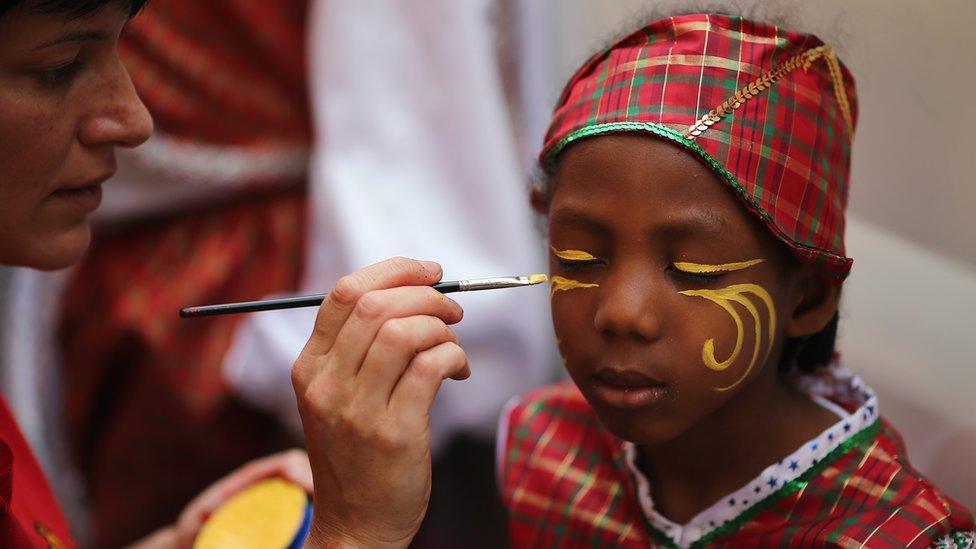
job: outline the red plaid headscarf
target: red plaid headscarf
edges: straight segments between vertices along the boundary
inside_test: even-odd
[[[854,79],[829,46],[815,36],[727,15],[694,14],[660,19],[595,54],[573,75],[560,97],[540,157],[544,162],[554,159],[566,146],[581,138],[613,132],[646,132],[675,142],[700,157],[801,261],[808,263],[835,282],[841,283],[849,272],[853,261],[845,256],[843,236],[852,140],[857,116]]]

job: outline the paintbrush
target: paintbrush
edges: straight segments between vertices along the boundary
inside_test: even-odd
[[[181,309],[179,313],[182,318],[285,309],[318,306],[326,299],[327,293],[265,300],[188,307]],[[431,286],[440,293],[448,293],[474,291],[518,287],[538,284],[547,281],[547,276],[543,274],[532,274],[534,275],[476,279],[441,282]]]

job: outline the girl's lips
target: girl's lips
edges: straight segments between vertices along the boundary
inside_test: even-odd
[[[667,384],[651,378],[639,372],[632,370],[617,370],[603,369],[595,373],[593,386],[596,397],[608,406],[618,408],[637,408],[657,403],[664,399],[669,392]]]

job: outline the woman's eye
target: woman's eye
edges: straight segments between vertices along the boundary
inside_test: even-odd
[[[74,79],[84,68],[84,62],[77,58],[70,62],[57,67],[39,72],[40,78],[45,85],[53,87],[64,87],[69,85]]]

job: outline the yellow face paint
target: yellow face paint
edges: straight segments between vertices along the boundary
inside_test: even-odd
[[[587,252],[579,250],[558,250],[552,247],[552,251],[557,258],[570,262],[587,262],[596,261],[598,258]]]
[[[695,274],[706,274],[737,271],[745,269],[764,262],[764,258],[747,261],[715,265],[707,264],[702,264],[687,262],[677,262],[673,264],[676,269],[683,272]]]
[[[714,338],[707,339],[702,348],[702,358],[706,367],[716,371],[724,370],[734,363],[742,349],[744,337],[744,325],[741,317],[732,304],[737,303],[746,309],[754,319],[755,341],[752,356],[749,364],[742,376],[733,384],[715,389],[719,391],[726,391],[735,387],[747,377],[757,362],[762,344],[761,318],[755,305],[745,294],[752,294],[764,303],[769,316],[768,339],[767,348],[763,360],[766,360],[771,352],[776,323],[776,313],[772,297],[764,288],[756,284],[737,284],[716,290],[705,289],[681,291],[682,295],[704,298],[722,307],[732,318],[737,330],[736,343],[730,356],[721,362],[715,358]],[[676,268],[685,272],[706,273],[725,272],[744,269],[762,262],[762,258],[746,262],[717,265],[685,264],[675,264]]]
[[[587,252],[580,250],[559,250],[551,246],[554,255],[561,260],[568,263],[588,263],[598,261],[598,258]],[[553,276],[551,282],[551,287],[550,296],[554,296],[556,292],[561,291],[598,287],[598,284],[592,283],[585,283],[559,276]]]
[[[558,276],[553,276],[551,280],[551,287],[550,296],[554,296],[557,291],[564,291],[597,287],[600,285],[593,283],[586,283]]]

